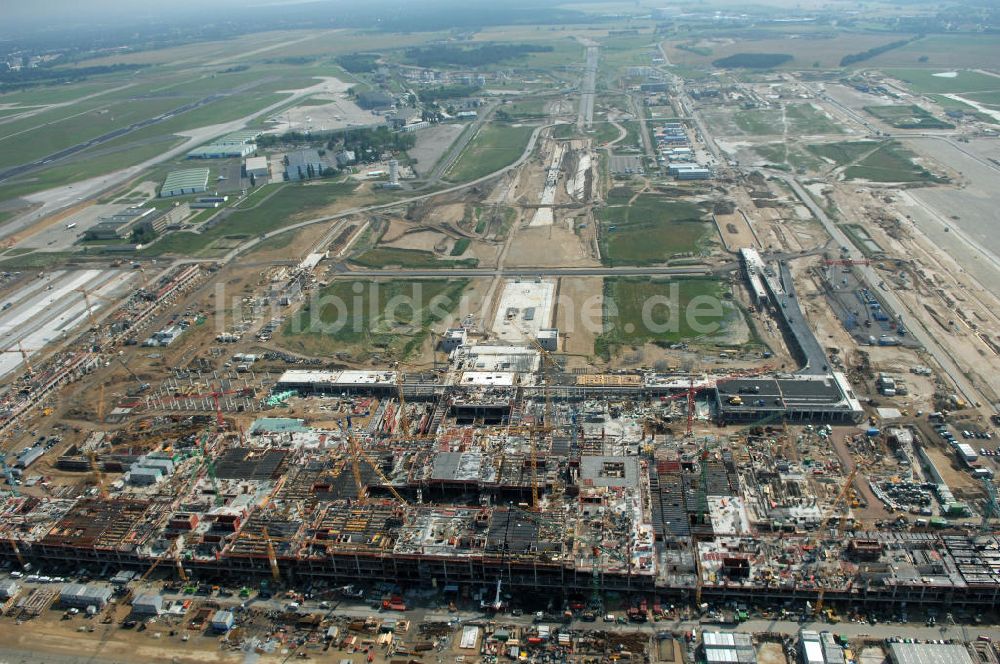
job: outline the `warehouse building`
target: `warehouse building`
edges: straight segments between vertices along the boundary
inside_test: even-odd
[[[91,606],[101,609],[107,604],[113,595],[111,587],[70,583],[63,586],[59,596],[60,604],[66,608],[85,608]]]
[[[317,150],[313,149],[306,149],[297,151],[286,155],[286,162],[285,175],[287,180],[292,181],[299,181],[313,178],[321,176],[325,168]]]
[[[247,178],[252,176],[256,178],[269,176],[269,171],[268,158],[264,156],[246,158],[245,164],[245,170]]]
[[[235,619],[233,613],[227,610],[216,611],[211,620],[211,630],[218,633],[224,633],[229,631],[235,625]]]
[[[132,613],[136,615],[145,616],[156,616],[163,612],[163,599],[160,595],[154,594],[144,594],[136,597],[132,603]]]
[[[187,153],[187,157],[191,159],[212,159],[235,158],[242,158],[254,154],[256,147],[254,144],[242,143],[215,143],[202,146]]]
[[[191,208],[186,202],[164,210],[142,207],[131,207],[110,216],[100,218],[97,223],[85,232],[85,239],[90,240],[110,240],[128,238],[135,230],[146,229],[156,233],[161,233],[169,227],[180,223],[190,214]]]
[[[162,198],[192,194],[202,193],[206,191],[209,177],[209,169],[205,168],[175,170],[168,174],[161,188],[159,196]]]
[[[808,630],[802,629],[800,633],[800,652],[802,664],[844,664],[844,651],[830,632],[818,632],[814,630]]]
[[[958,644],[930,643],[890,643],[889,648],[890,661],[894,664],[972,664],[972,658],[964,645]]]
[[[742,633],[716,632],[705,632],[703,636],[703,645],[704,661],[708,664],[756,664],[756,656],[750,634]]]
[[[18,455],[15,467],[19,469],[26,469],[41,457],[44,453],[44,447],[39,444],[24,451]]]

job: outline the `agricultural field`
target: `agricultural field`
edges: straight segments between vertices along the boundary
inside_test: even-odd
[[[604,331],[595,341],[595,353],[607,359],[620,346],[653,343],[666,344],[684,341],[688,343],[710,340],[725,335],[727,326],[741,317],[741,312],[726,295],[726,287],[720,280],[711,278],[687,278],[666,280],[619,277],[604,279]]]
[[[913,183],[924,182],[931,183],[944,181],[913,160],[915,155],[894,141],[889,141],[844,171],[844,178],[848,180],[865,180],[875,182]]]
[[[381,351],[398,358],[404,358],[424,344],[431,326],[456,309],[469,283],[468,279],[437,279],[415,280],[358,281],[342,280],[322,289],[283,325],[275,339],[282,346],[292,351],[312,355],[328,356],[344,350],[343,345],[351,346],[363,353]]]
[[[706,221],[706,210],[695,203],[649,194],[642,194],[629,206],[613,206],[605,208],[600,212],[600,238],[602,259],[606,265],[645,265],[663,263],[673,258],[700,253],[705,248],[712,225]]]
[[[534,130],[533,126],[513,124],[490,123],[483,126],[462,153],[448,172],[446,178],[453,182],[464,182],[488,175],[510,165],[522,155]]]
[[[857,65],[859,67],[873,67],[926,68],[932,72],[946,71],[957,68],[994,69],[1000,68],[1000,34],[966,34],[933,34],[914,41],[900,48],[889,51]]]
[[[675,40],[664,42],[671,62],[689,66],[710,67],[713,60],[727,57],[740,53],[779,53],[791,55],[793,59],[778,68],[785,69],[837,68],[844,56],[865,51],[898,39],[905,39],[909,35],[885,35],[839,31],[827,29],[811,29],[801,26],[793,33],[785,34],[762,32],[741,34],[738,38],[714,38]]]
[[[954,129],[953,125],[936,117],[924,109],[914,105],[882,105],[878,106],[865,106],[864,110],[895,128],[908,129]]]

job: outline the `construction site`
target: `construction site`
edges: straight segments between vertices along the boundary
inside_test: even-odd
[[[636,49],[636,64],[608,95],[598,43],[577,35],[583,78],[559,65],[572,96],[537,90],[464,100],[432,129],[459,142],[420,162],[386,148],[365,161],[344,155],[344,182],[277,182],[254,202],[280,201],[288,229],[234,201],[202,234],[247,211],[268,224],[211,238],[219,253],[141,254],[0,273],[0,471],[0,614],[28,630],[95,632],[135,628],[186,643],[196,631],[221,658],[337,654],[341,663],[442,661],[659,662],[854,664],[922,664],[857,631],[848,638],[803,630],[802,648],[768,621],[874,624],[891,616],[969,623],[1000,605],[1000,450],[996,446],[1000,299],[933,246],[903,214],[913,195],[865,182],[804,177],[881,154],[878,164],[908,154],[868,139],[845,144],[838,124],[860,130],[860,121],[792,71],[694,84],[658,63],[665,50]],[[340,91],[269,115],[272,131],[353,126],[340,118],[384,118]],[[780,116],[781,127],[820,138],[778,149],[770,121]],[[431,131],[430,121],[419,114],[389,119],[392,132]],[[757,637],[695,630],[758,620]],[[770,155],[797,156],[796,169],[775,167]],[[391,57],[379,59],[380,76],[399,72]],[[976,664],[996,664],[995,652],[983,647]],[[307,212],[296,207],[306,195],[322,200]],[[59,634],[68,653],[77,635]]]

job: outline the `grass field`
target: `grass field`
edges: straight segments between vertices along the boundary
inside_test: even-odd
[[[857,163],[846,169],[844,173],[845,180],[858,179],[879,182],[898,182],[902,183],[915,182],[940,182],[941,180],[913,161],[914,155],[894,141],[885,143],[878,149]]]
[[[513,163],[522,155],[534,129],[532,126],[491,123],[482,127],[456,161],[447,174],[447,179],[453,182],[464,182],[482,177],[499,170]]]
[[[595,121],[590,129],[585,131],[587,135],[592,137],[594,145],[600,146],[616,139],[620,136],[620,132],[616,126],[609,122],[605,122]]]
[[[787,169],[792,168],[802,170],[814,170],[822,167],[823,162],[803,150],[799,146],[785,142],[754,145],[753,150],[773,166]]]
[[[357,265],[373,268],[379,268],[391,266],[397,266],[405,268],[451,268],[474,267],[478,266],[478,260],[473,258],[457,260],[438,259],[435,254],[429,251],[390,247],[378,247],[368,250],[350,260]]]
[[[552,128],[552,137],[558,139],[568,139],[580,136],[576,129],[576,124],[567,123],[565,124],[559,124]]]
[[[813,154],[825,160],[835,166],[843,166],[851,163],[878,147],[879,143],[872,141],[860,141],[807,145],[806,149]]]
[[[467,279],[368,281],[364,282],[338,281],[321,290],[284,324],[276,340],[290,350],[312,355],[327,355],[343,350],[344,345],[360,347],[362,353],[383,352],[399,358],[404,358],[424,343],[430,327],[455,309],[469,283]]]
[[[916,129],[953,129],[953,125],[937,118],[927,111],[915,105],[882,105],[878,106],[865,106],[864,110],[895,128]]]
[[[220,240],[243,240],[287,226],[302,218],[312,211],[327,206],[339,198],[349,196],[354,190],[356,185],[352,183],[324,182],[316,184],[287,184],[267,185],[275,190],[264,198],[258,199],[256,207],[230,210],[218,223],[200,233],[186,232],[176,232],[165,236],[142,251],[143,255],[155,256],[169,254],[204,256],[222,252],[215,244]]]
[[[971,71],[940,69],[885,69],[885,73],[908,83],[912,91],[918,93],[962,93],[982,91],[995,91],[1000,90],[1000,77]],[[954,77],[936,75],[943,73],[956,73]]]
[[[724,332],[727,323],[740,315],[739,309],[724,297],[725,286],[720,280],[709,278],[692,278],[665,280],[620,277],[604,279],[604,331],[595,341],[595,353],[607,359],[618,346],[651,343],[670,343],[709,339]]]
[[[517,119],[534,119],[546,117],[545,106],[548,100],[542,99],[531,99],[518,101],[502,106],[498,109],[502,111],[512,118]]]
[[[602,260],[607,265],[646,265],[666,262],[678,254],[700,253],[711,225],[704,221],[705,210],[695,204],[654,195],[644,194],[637,197],[631,206],[608,207],[600,211]]]

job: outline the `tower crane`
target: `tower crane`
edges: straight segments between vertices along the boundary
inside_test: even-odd
[[[818,547],[820,538],[825,531],[830,521],[836,513],[839,505],[846,497],[850,491],[858,471],[858,467],[854,466],[830,507],[829,511],[820,524],[816,531],[816,533],[810,541],[817,552],[815,564],[818,569],[819,564]],[[816,604],[814,608],[814,613],[819,616],[823,607],[824,597],[826,589],[824,585],[819,585],[819,589]]]
[[[375,473],[390,492],[402,505],[406,506],[408,503],[398,491],[392,486],[391,482],[385,475],[374,460],[363,451],[354,433],[351,420],[348,416],[346,420],[347,425],[345,429],[342,419],[338,423],[347,440],[349,456],[352,472],[357,489],[357,500],[361,505],[367,502],[366,488],[361,475],[360,461],[364,460]]]
[[[2,350],[0,352],[5,353],[16,353],[20,354],[30,376],[34,376],[34,370],[29,358],[29,353],[36,352],[41,352],[36,349],[25,349],[20,339],[17,343],[17,349],[13,348]]]
[[[88,289],[84,287],[80,287],[73,290],[82,294],[85,304],[87,313],[92,327],[97,327],[97,322],[91,302],[90,297],[92,296],[99,299],[114,303],[116,301],[112,298],[102,295],[93,290]]]
[[[281,582],[281,574],[272,540],[266,527],[262,527],[262,535],[266,545],[267,555],[273,580],[276,582]]]

